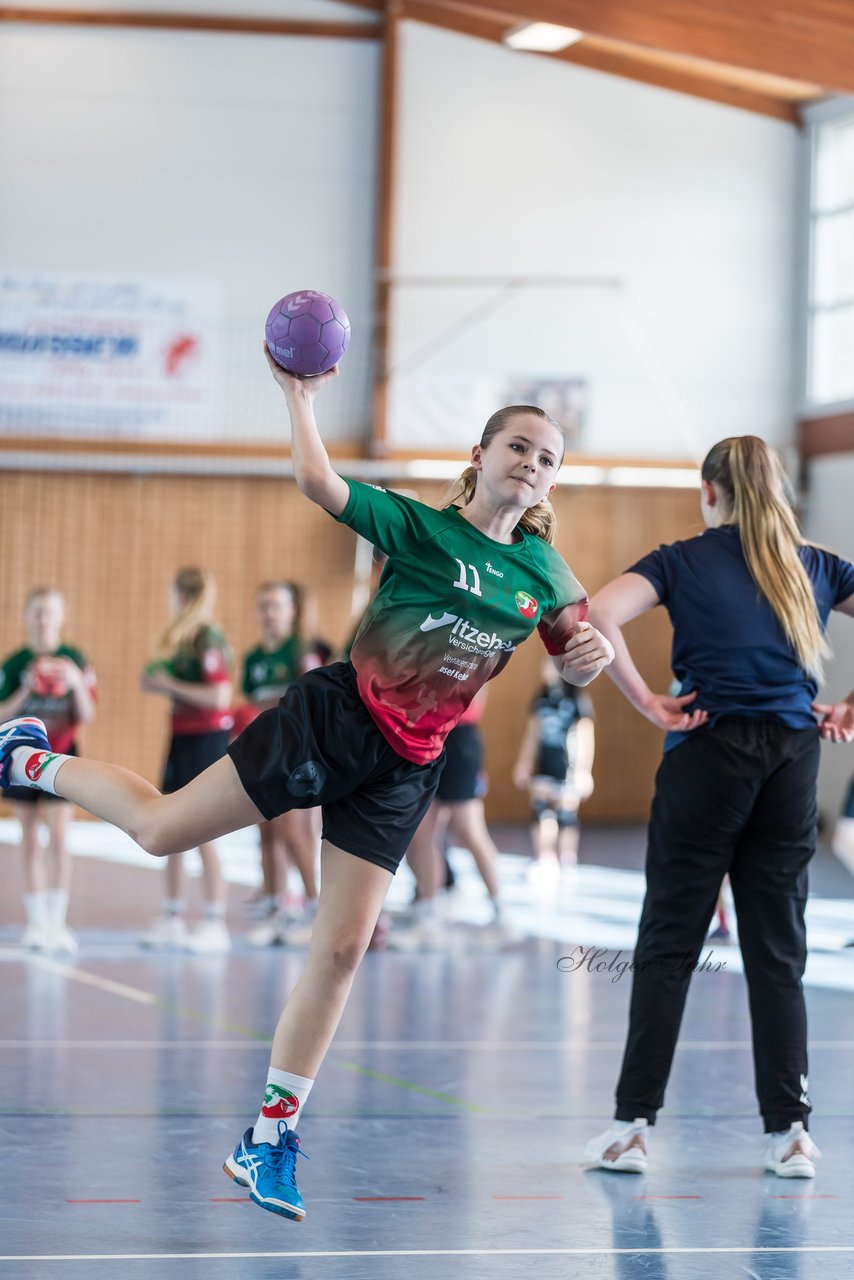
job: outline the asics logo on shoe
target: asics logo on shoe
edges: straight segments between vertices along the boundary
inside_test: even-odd
[[[299,1099],[292,1093],[273,1084],[268,1084],[265,1093],[265,1099],[260,1113],[266,1118],[285,1120],[294,1115],[299,1108]]]
[[[46,766],[53,760],[57,758],[55,753],[46,752],[42,751],[32,756],[26,763],[24,771],[28,780],[34,783],[37,783]]]

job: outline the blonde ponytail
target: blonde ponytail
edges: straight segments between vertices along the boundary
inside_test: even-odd
[[[524,512],[518,522],[518,527],[531,535],[541,538],[550,545],[555,545],[557,530],[557,516],[547,497]],[[486,448],[514,417],[525,414],[534,416],[546,421],[560,431],[559,423],[538,406],[512,405],[499,410],[490,417],[484,429],[480,442],[481,448]],[[471,464],[446,488],[441,501],[441,506],[455,505],[463,508],[470,503],[474,495],[477,481],[477,471]]]
[[[758,588],[773,610],[803,670],[821,681],[824,660],[831,653],[819,621],[813,586],[797,550],[804,544],[788,497],[786,477],[778,455],[759,436],[729,437],[714,446],[702,465],[702,478],[717,485],[728,506],[731,522],[737,525],[747,566]]]
[[[213,622],[216,597],[216,585],[213,575],[197,568],[186,568],[179,571],[174,580],[173,586],[181,602],[181,607],[157,640],[153,655],[155,659],[163,661],[173,658],[178,651],[191,646],[200,631]]]

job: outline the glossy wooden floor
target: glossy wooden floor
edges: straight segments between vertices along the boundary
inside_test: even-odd
[[[735,949],[717,949],[728,967],[695,976],[665,1110],[652,1136],[650,1172],[642,1178],[584,1171],[577,1160],[584,1140],[607,1126],[625,1026],[629,981],[591,966],[561,973],[556,962],[577,946],[604,946],[609,964],[630,939],[640,895],[641,832],[588,831],[582,850],[587,866],[548,902],[530,895],[516,859],[508,859],[504,875],[519,918],[544,935],[502,954],[473,954],[466,944],[476,933],[463,908],[448,952],[428,955],[368,954],[336,1042],[312,1094],[300,1135],[308,1156],[298,1171],[309,1214],[300,1227],[260,1210],[221,1171],[221,1162],[257,1111],[275,1018],[304,961],[301,950],[250,951],[237,935],[231,956],[145,955],[135,937],[159,899],[160,875],[101,859],[78,858],[72,921],[83,945],[73,962],[19,950],[18,861],[12,849],[0,850],[6,870],[0,930],[0,1068],[5,1175],[0,1210],[0,1275],[22,1280],[147,1280],[151,1277],[343,1280],[558,1278],[849,1280],[854,1273],[854,1093],[854,954],[839,945],[854,929],[852,881],[826,853],[816,861],[811,931],[816,967],[808,986],[814,1135],[825,1153],[816,1182],[786,1182],[761,1172],[762,1130],[756,1117],[745,996]],[[501,847],[523,849],[524,832],[501,832]],[[479,904],[463,868],[461,900]],[[245,889],[233,885],[235,933]],[[567,920],[565,936],[554,937],[554,920]]]

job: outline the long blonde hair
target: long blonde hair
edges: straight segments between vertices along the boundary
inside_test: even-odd
[[[728,437],[714,445],[702,463],[702,478],[718,487],[727,505],[729,521],[737,525],[747,566],[757,586],[772,608],[803,670],[821,680],[823,660],[831,654],[819,621],[813,586],[797,551],[804,543],[789,499],[787,481],[779,456],[758,436]]]
[[[539,407],[526,405],[511,405],[496,411],[489,419],[484,428],[479,446],[484,449],[506,428],[514,417],[522,415],[532,415],[548,422],[563,434],[556,420]],[[518,527],[533,535],[541,538],[551,545],[555,544],[557,529],[557,516],[546,496],[538,503],[524,512],[518,523]],[[474,496],[477,480],[477,471],[471,464],[448,487],[442,497],[442,507],[453,504],[462,507],[468,505]],[[560,462],[564,458],[562,449]]]
[[[173,588],[178,596],[181,606],[159,637],[155,646],[154,657],[161,660],[169,660],[180,650],[189,647],[203,628],[213,622],[216,597],[216,584],[213,575],[196,567],[180,569],[173,581]]]

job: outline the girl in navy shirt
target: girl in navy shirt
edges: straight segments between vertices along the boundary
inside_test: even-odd
[[[730,875],[750,1002],[757,1095],[768,1139],[765,1167],[783,1177],[813,1177],[818,1151],[807,1133],[809,1112],[806,1022],[802,980],[806,959],[805,911],[808,865],[815,849],[817,769],[820,737],[836,743],[854,741],[854,694],[833,706],[815,702],[827,645],[823,633],[831,609],[854,616],[854,566],[830,552],[802,541],[788,498],[780,460],[760,438],[731,437],[715,444],[702,465],[701,511],[708,529],[698,537],[658,548],[604,588],[591,601],[590,620],[611,640],[617,657],[608,672],[637,710],[667,732],[651,813],[647,852],[647,887],[636,950],[629,1026],[613,1127],[586,1145],[584,1157],[590,1165],[618,1172],[642,1172],[647,1164],[646,1134],[662,1105],[692,970],[699,956],[725,873]],[[660,604],[667,608],[674,629],[672,667],[681,687],[677,697],[652,693],[633,663],[621,625]]]

